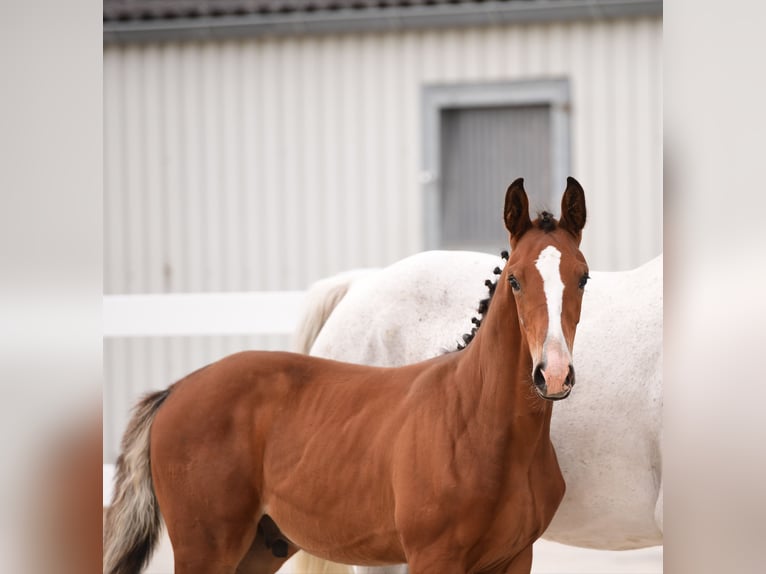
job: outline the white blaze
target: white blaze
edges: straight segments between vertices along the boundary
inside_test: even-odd
[[[552,341],[559,341],[568,354],[561,323],[564,284],[561,279],[560,268],[561,252],[553,246],[548,246],[540,252],[535,265],[541,275],[547,304],[548,318],[548,330],[544,344],[544,348]]]

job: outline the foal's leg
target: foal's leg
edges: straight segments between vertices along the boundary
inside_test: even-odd
[[[240,530],[227,528],[225,524],[215,524],[214,530],[207,528],[175,528],[173,532],[169,526],[169,533],[173,547],[174,557],[175,574],[235,574],[242,559],[249,554],[250,542],[255,536],[256,532],[255,525],[251,528],[246,528],[244,533]]]
[[[505,574],[530,574],[532,566],[533,547],[530,543],[530,545],[517,554],[511,561],[505,570]]]
[[[174,546],[174,574],[234,574],[238,572],[237,568],[243,555],[247,553],[247,548],[242,548],[238,545],[234,546],[223,546],[205,545],[200,537],[193,543]]]
[[[243,479],[239,484],[231,480],[223,488],[214,486],[223,484],[224,480],[214,471],[210,471],[212,478],[209,484],[199,476],[190,474],[180,475],[175,485],[166,480],[155,481],[156,494],[174,551],[175,574],[234,574],[239,564],[248,553],[257,533],[259,505],[256,495]],[[157,476],[161,474],[164,470],[156,471]]]
[[[419,551],[415,554],[408,556],[408,562],[409,574],[465,574],[466,569],[462,561],[452,554],[443,552],[441,549],[435,549],[432,547],[423,551]]]

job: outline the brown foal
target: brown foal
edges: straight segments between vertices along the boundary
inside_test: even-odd
[[[544,532],[563,496],[565,486],[549,436],[553,401],[567,397],[574,383],[571,353],[588,265],[578,248],[586,215],[583,189],[569,177],[558,222],[548,212],[531,221],[522,179],[515,180],[506,193],[504,217],[512,248],[482,326],[466,349],[402,368],[379,368],[341,363],[298,354],[254,351],[234,354],[199,370],[163,391],[148,396],[138,405],[123,439],[114,498],[105,529],[105,573],[139,572],[148,560],[164,517],[173,547],[176,574],[272,573],[298,548],[332,561],[366,565],[407,562],[411,573],[530,573],[533,542]]]

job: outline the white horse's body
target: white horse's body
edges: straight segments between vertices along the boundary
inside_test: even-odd
[[[662,473],[660,448],[662,396],[662,255],[634,270],[622,272],[592,272],[587,286],[574,351],[576,385],[568,399],[555,405],[551,433],[567,487],[566,494],[544,538],[569,545],[608,550],[639,548],[662,544]],[[479,300],[487,297],[486,278],[496,279],[492,268],[505,264],[501,258],[482,253],[433,251],[417,254],[385,268],[318,282],[301,331],[312,332],[298,343],[307,352],[311,337],[318,331],[310,354],[350,362],[388,366],[415,362],[455,349],[462,333],[470,332]],[[327,317],[327,308],[320,312],[318,302],[329,297],[338,304]]]

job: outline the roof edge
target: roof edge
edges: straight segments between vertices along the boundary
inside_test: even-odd
[[[319,12],[188,19],[109,22],[104,23],[103,38],[105,45],[179,41],[210,40],[272,36],[308,35],[372,31],[393,31],[418,29],[579,20],[597,20],[662,15],[662,0],[542,0],[533,2],[503,2],[493,1],[481,3],[436,5],[427,7],[393,8],[373,8],[361,10],[344,10],[329,12]]]

